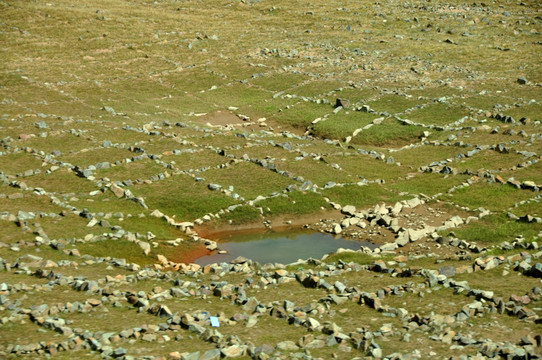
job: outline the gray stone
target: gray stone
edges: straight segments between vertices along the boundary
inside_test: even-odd
[[[270,354],[274,352],[274,347],[268,344],[264,344],[254,349],[254,353],[256,354],[260,354],[262,353],[266,354]]]
[[[309,317],[305,322],[305,326],[310,330],[308,331],[313,331],[318,330],[321,326],[319,322],[313,318],[311,318]]]
[[[259,301],[254,297],[250,297],[247,302],[243,305],[242,309],[248,313],[251,314],[255,312],[258,305],[259,305]]]
[[[146,256],[147,255],[150,253],[151,249],[151,245],[148,243],[143,241],[139,241],[138,244],[141,248]]]
[[[190,353],[181,355],[181,360],[199,360],[200,358],[200,351]]]
[[[387,243],[385,244],[380,246],[381,251],[393,251],[397,249],[398,248],[398,244],[396,243]]]
[[[322,340],[317,339],[310,342],[303,347],[306,349],[315,349],[322,348],[327,344]]]
[[[221,358],[221,353],[220,349],[211,349],[213,350],[209,350],[202,354],[199,360],[217,360]]]
[[[356,212],[356,207],[351,205],[345,205],[341,210],[342,213],[347,215],[354,216]]]
[[[398,246],[404,246],[409,243],[410,240],[408,231],[400,231],[398,234],[396,239],[395,242]]]
[[[111,356],[116,357],[121,357],[127,354],[127,350],[121,347],[120,347],[112,351],[112,353]]]
[[[208,187],[210,190],[217,191],[221,189],[222,187],[223,186],[216,184],[212,184],[212,183],[208,185]]]
[[[299,347],[292,341],[284,341],[277,343],[277,349],[284,351],[295,351],[299,349]]]
[[[333,286],[334,286],[336,290],[340,293],[344,293],[345,289],[346,291],[346,286],[342,283],[338,281],[336,281]]]
[[[455,275],[456,274],[456,270],[454,266],[443,266],[438,269],[439,274],[444,275],[447,277],[451,277]]]
[[[23,221],[27,220],[31,220],[35,218],[35,215],[32,213],[20,210],[19,210],[17,214],[17,216],[18,220]]]

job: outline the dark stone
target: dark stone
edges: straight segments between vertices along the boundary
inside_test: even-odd
[[[346,109],[350,107],[350,101],[348,99],[338,98],[337,97],[335,107],[342,107]]]
[[[535,263],[531,268],[529,271],[529,275],[533,277],[540,278],[542,278],[542,264],[540,263]]]

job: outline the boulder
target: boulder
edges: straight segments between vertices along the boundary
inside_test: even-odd
[[[139,241],[138,244],[141,248],[146,256],[147,255],[150,253],[151,249],[151,245],[147,242],[143,241]]]
[[[114,194],[117,198],[121,198],[123,197],[125,192],[122,188],[115,184],[112,184],[110,187],[110,189]]]

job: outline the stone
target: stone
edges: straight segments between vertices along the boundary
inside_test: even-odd
[[[345,109],[347,109],[351,106],[350,101],[350,100],[342,98],[337,98],[336,101],[335,106],[336,108],[341,107]]]
[[[413,242],[417,241],[421,239],[426,235],[426,231],[425,229],[417,230],[412,229],[408,229],[409,240],[412,242]]]
[[[247,300],[247,301],[242,307],[243,310],[250,314],[254,313],[259,304],[259,301],[254,297],[252,297]]]
[[[186,354],[184,352],[182,355],[181,353],[179,358],[182,360],[199,360],[200,358],[200,351],[195,351],[197,352],[194,352]]]
[[[315,339],[304,346],[305,349],[316,349],[323,348],[326,344],[324,341],[319,339]]]
[[[283,341],[278,343],[277,342],[276,348],[283,351],[296,351],[300,348],[292,341]]]
[[[309,317],[305,322],[305,326],[307,327],[309,331],[314,331],[318,330],[321,326],[319,322],[318,321],[314,319]]]
[[[258,321],[258,317],[254,315],[250,315],[247,319],[245,327],[246,326],[248,328],[254,327],[257,323]]]
[[[94,307],[97,306],[101,305],[102,303],[102,301],[97,299],[92,298],[88,298],[90,299],[87,299],[87,303]]]
[[[451,344],[453,339],[456,334],[456,332],[452,330],[448,330],[443,336],[441,340],[443,342],[446,344]]]
[[[32,213],[20,210],[19,210],[17,214],[17,217],[19,221],[22,221],[31,220],[35,218],[35,215]]]
[[[221,353],[220,349],[212,349],[207,351],[200,356],[199,360],[219,360],[221,357]]]
[[[538,262],[534,264],[533,264],[527,273],[531,276],[537,278],[542,278],[542,264]]]
[[[399,246],[404,246],[410,242],[410,239],[408,231],[400,231],[397,236],[395,240],[395,243]]]
[[[416,197],[405,201],[405,206],[411,208],[417,207],[417,206],[422,204],[422,201],[418,198]]]
[[[264,344],[254,349],[254,353],[257,354],[270,354],[274,352],[274,347],[268,344]]]
[[[341,210],[342,213],[347,215],[354,216],[356,213],[356,207],[351,205],[345,205]]]
[[[380,246],[380,250],[382,251],[386,251],[391,252],[389,251],[394,251],[398,248],[398,244],[396,243],[387,243],[385,244]]]
[[[111,355],[111,356],[116,358],[117,357],[122,357],[126,355],[127,354],[127,350],[124,348],[121,347],[114,349]]]
[[[243,347],[239,345],[230,345],[232,346],[228,346],[221,349],[221,354],[225,357],[235,358],[243,356],[245,351],[244,347]]]
[[[456,274],[456,270],[454,266],[443,266],[438,269],[439,274],[444,275],[447,277],[452,277]]]
[[[145,255],[147,255],[149,254],[151,250],[151,246],[148,242],[140,241],[139,240],[138,244],[143,251]]]
[[[110,187],[110,189],[114,194],[117,198],[122,198],[124,195],[125,191],[117,185],[116,184],[112,184]]]

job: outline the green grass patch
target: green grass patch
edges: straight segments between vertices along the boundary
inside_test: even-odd
[[[344,252],[339,254],[335,253],[330,255],[325,259],[325,262],[330,264],[337,263],[341,261],[348,263],[352,262],[364,265],[372,264],[376,260],[373,256],[360,252]]]
[[[390,189],[391,189],[401,192],[407,192],[411,194],[424,194],[428,196],[432,196],[439,193],[444,194],[453,187],[461,184],[467,180],[471,176],[465,175],[448,176],[444,175],[431,173],[417,173],[413,178],[403,179],[390,183]]]
[[[209,105],[212,105],[218,109],[225,109],[231,106],[239,107],[257,103],[271,98],[271,94],[268,92],[259,88],[237,83],[235,84],[230,84],[220,87],[214,90],[196,94],[200,101]]]
[[[412,108],[417,105],[421,105],[425,102],[416,98],[398,95],[385,95],[376,100],[369,101],[366,105],[375,110],[379,112],[386,112],[393,115],[394,114],[401,113],[408,109]]]
[[[328,156],[324,159],[333,167],[333,163],[339,165],[342,170],[350,175],[352,179],[365,179],[370,180],[383,179],[387,181],[392,180],[405,175],[408,169],[392,164],[387,164],[383,161],[369,156],[349,153],[351,154],[333,155]]]
[[[470,150],[469,148],[458,147],[454,146],[439,146],[423,145],[415,148],[399,151],[389,153],[389,155],[393,157],[394,160],[402,165],[414,167],[416,169],[421,166],[428,165],[435,161],[441,161],[447,159],[454,159],[459,154],[463,154]]]
[[[8,344],[17,345],[35,344],[41,342],[49,342],[58,343],[67,340],[67,337],[52,330],[48,330],[33,323],[28,320],[24,320],[23,323],[8,322],[0,326],[0,342],[3,346],[7,346]]]
[[[117,161],[121,161],[125,159],[133,156],[134,154],[125,149],[109,148],[99,148],[95,149],[92,149],[88,151],[81,151],[77,153],[73,154],[68,154],[59,158],[64,162],[67,162],[73,165],[78,166],[85,168],[91,165],[95,165],[99,163],[107,161],[108,162],[113,163]]]
[[[277,196],[257,203],[257,205],[262,207],[264,210],[264,215],[278,216],[279,215],[303,215],[321,212],[322,208],[329,209],[329,206],[318,193],[293,191],[288,193],[287,196]]]
[[[96,178],[109,178],[112,182],[130,180],[134,181],[139,180],[143,181],[148,180],[153,176],[157,177],[160,174],[164,175],[167,172],[171,173],[171,169],[167,169],[161,164],[154,160],[146,158],[145,159],[128,163],[125,163],[105,169],[99,169],[94,172]]]
[[[117,225],[121,226],[124,230],[129,231],[134,233],[137,232],[141,234],[146,234],[147,232],[151,232],[160,240],[164,239],[166,240],[180,238],[185,235],[173,226],[169,225],[165,220],[149,216],[141,218],[137,217],[124,218],[121,222],[117,219],[108,219],[112,226]]]
[[[381,123],[361,132],[352,139],[351,143],[358,145],[387,146],[401,146],[417,142],[417,139],[423,134],[424,129],[420,127],[412,125],[406,125],[394,119],[386,119]]]
[[[505,214],[493,214],[471,223],[459,227],[453,230],[457,237],[469,241],[474,241],[483,244],[497,244],[503,241],[513,241],[519,235],[523,235],[528,241],[531,240],[542,231],[542,224],[534,223],[528,223],[522,222],[508,218]],[[522,216],[527,214],[516,214]]]
[[[0,208],[2,211],[6,211],[12,214],[16,215],[18,211],[22,211],[31,212],[35,214],[39,214],[40,212],[47,213],[54,213],[58,214],[64,209],[52,204],[49,198],[45,196],[40,196],[25,192],[23,198],[14,199],[0,198]]]
[[[215,213],[231,205],[239,202],[219,192],[214,192],[208,189],[206,184],[194,181],[191,177],[183,175],[179,175],[148,185],[136,185],[131,189],[135,196],[143,196],[149,209],[157,209],[170,216],[175,216],[176,221],[192,221],[197,218],[209,213]]]
[[[330,200],[340,204],[343,206],[348,205],[353,205],[359,208],[364,208],[384,202],[387,203],[394,203],[403,199],[404,198],[387,189],[386,187],[379,184],[370,184],[365,186],[359,186],[355,185],[340,187],[335,187],[328,189],[322,191],[322,195],[328,197]]]
[[[219,223],[228,223],[234,225],[238,225],[252,223],[260,221],[262,218],[260,211],[253,207],[247,205],[238,207],[231,211],[221,216],[219,220],[216,221]]]
[[[344,86],[344,83],[338,80],[314,80],[300,86],[291,89],[287,92],[293,94],[300,96],[311,97],[315,97],[320,95],[324,95],[341,87]]]
[[[464,158],[451,164],[452,167],[457,168],[460,172],[468,169],[472,172],[476,172],[476,170],[481,169],[501,171],[507,170],[515,167],[524,161],[525,157],[519,154],[512,152],[507,154],[503,154],[490,150],[485,150],[479,152],[473,156],[468,158]]]
[[[310,181],[318,186],[323,187],[328,182],[332,181],[342,183],[354,183],[361,180],[357,177],[347,172],[337,169],[321,161],[315,160],[311,157],[307,157],[302,160],[295,160],[291,159],[284,161],[275,161],[278,170],[289,172],[293,177],[301,177],[306,181]]]
[[[474,209],[481,207],[494,211],[502,211],[507,209],[520,201],[532,198],[534,195],[530,190],[520,190],[508,185],[503,185],[483,182],[481,183],[477,183],[467,187],[459,189],[448,195],[449,199],[458,204]]]
[[[311,125],[314,120],[318,118],[322,118],[324,115],[332,113],[333,107],[329,105],[321,105],[308,102],[301,102],[294,105],[288,109],[284,109],[274,117],[275,120],[286,125],[298,128],[306,128]]]
[[[0,157],[0,172],[11,175],[23,174],[25,170],[31,170],[40,169],[40,171],[44,171],[41,167],[42,161],[31,155],[23,152],[20,152],[15,154],[8,154]]]
[[[377,117],[373,114],[355,111],[342,111],[337,114],[329,116],[325,121],[320,121],[312,127],[312,133],[316,136],[323,138],[334,139],[342,141],[347,137],[352,135],[356,129],[360,129],[373,121]]]
[[[287,186],[293,183],[293,180],[257,165],[249,162],[242,162],[230,166],[226,168],[216,169],[216,168],[206,171],[203,175],[208,182],[213,183],[217,183],[226,188],[233,186],[234,191],[246,199],[253,199],[260,195],[266,196],[274,192],[279,192],[285,190]]]
[[[50,133],[47,137],[43,138],[39,136],[34,137],[28,140],[18,140],[14,143],[20,147],[29,147],[49,154],[55,151],[59,151],[63,154],[66,154],[95,146],[91,141],[84,136],[80,137],[67,133]]]
[[[156,255],[160,253],[156,248],[152,248],[150,255],[145,255],[141,247],[135,243],[122,239],[117,240],[107,240],[77,244],[76,248],[78,249],[82,256],[86,254],[97,257],[106,257],[126,259],[127,262],[133,262],[142,265],[152,264],[157,262]]]
[[[89,220],[83,218],[77,215],[67,214],[66,216],[53,218],[43,218],[38,220],[42,228],[50,239],[61,239],[83,238],[88,234],[95,234],[97,235],[111,232],[111,228],[105,228],[97,225],[91,228],[87,227]]]
[[[451,105],[439,103],[433,103],[421,109],[419,109],[402,116],[419,123],[430,125],[437,125],[444,126],[450,123],[457,121],[471,113],[468,110],[460,106]]]
[[[295,92],[295,85],[303,82],[309,78],[303,75],[299,75],[286,73],[278,74],[274,74],[269,76],[265,75],[250,80],[250,83],[254,85],[259,86],[269,91],[277,92],[286,90],[288,92],[292,92],[292,87]]]
[[[49,174],[43,172],[40,174],[25,178],[24,181],[29,187],[39,187],[44,189],[45,191],[59,194],[74,193],[87,193],[98,189],[96,185],[92,182],[76,175],[76,173],[67,168],[62,168]]]
[[[399,180],[390,184],[390,189],[396,190],[400,192],[407,192],[411,194],[424,194],[428,196],[432,196],[439,193],[444,194],[453,187],[459,185],[468,180],[469,176],[467,175],[463,175],[449,176],[437,174],[421,173],[412,178]]]
[[[35,235],[28,231],[24,233],[21,228],[13,222],[9,221],[0,221],[0,242],[7,244],[11,244],[16,243],[20,241],[27,241],[31,242],[35,239]]]

